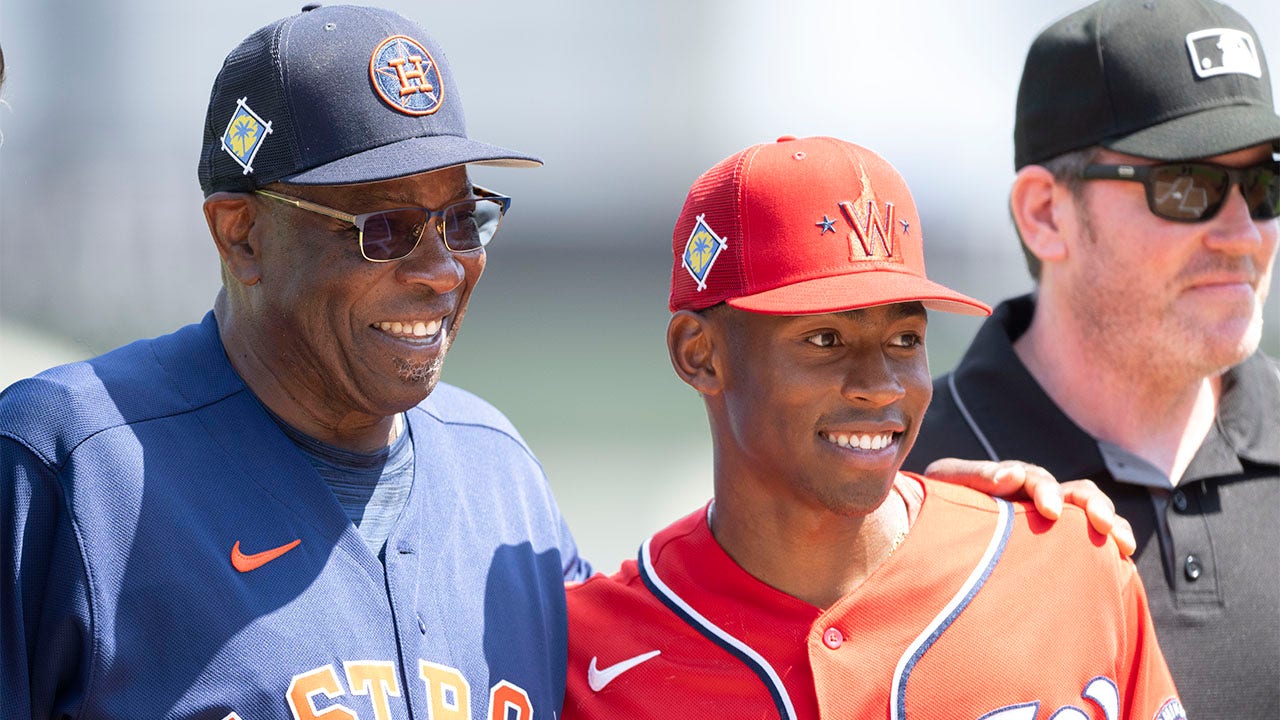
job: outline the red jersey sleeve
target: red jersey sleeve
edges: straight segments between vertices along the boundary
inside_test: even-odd
[[[1144,587],[1132,561],[1124,560],[1120,565],[1123,609],[1126,620],[1126,635],[1125,652],[1121,660],[1120,679],[1123,689],[1124,707],[1122,717],[1131,720],[1186,720],[1186,716],[1158,643],[1149,611]]]

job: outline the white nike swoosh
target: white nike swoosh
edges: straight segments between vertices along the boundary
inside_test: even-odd
[[[617,663],[603,669],[597,668],[597,657],[593,656],[588,669],[588,684],[592,691],[599,692],[620,675],[625,672],[660,654],[659,650],[654,650]]]

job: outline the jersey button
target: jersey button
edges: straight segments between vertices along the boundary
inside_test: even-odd
[[[834,650],[840,648],[844,641],[843,634],[836,627],[831,627],[824,632],[823,639],[824,644],[830,649]]]
[[[1197,556],[1192,554],[1187,556],[1184,563],[1184,571],[1186,578],[1190,581],[1196,581],[1202,575],[1202,566]]]
[[[1172,502],[1174,507],[1178,512],[1183,513],[1187,511],[1188,505],[1188,501],[1185,493],[1180,490],[1176,490],[1172,495]]]

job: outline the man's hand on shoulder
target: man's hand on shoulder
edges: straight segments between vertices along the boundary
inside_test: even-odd
[[[1128,521],[1116,514],[1114,504],[1091,480],[1082,479],[1060,482],[1044,468],[1018,461],[963,460],[954,458],[943,458],[930,463],[924,474],[935,479],[966,486],[994,496],[1018,500],[1031,500],[1041,515],[1055,521],[1061,514],[1064,502],[1080,507],[1085,511],[1091,525],[1098,532],[1110,535],[1125,556],[1131,556],[1136,549],[1136,541]]]

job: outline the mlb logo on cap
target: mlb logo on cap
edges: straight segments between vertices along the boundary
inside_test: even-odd
[[[1223,28],[1214,28],[1187,34],[1186,41],[1196,75],[1203,78],[1232,73],[1249,75],[1256,78],[1262,78],[1262,68],[1254,38],[1247,33],[1239,30]]]

